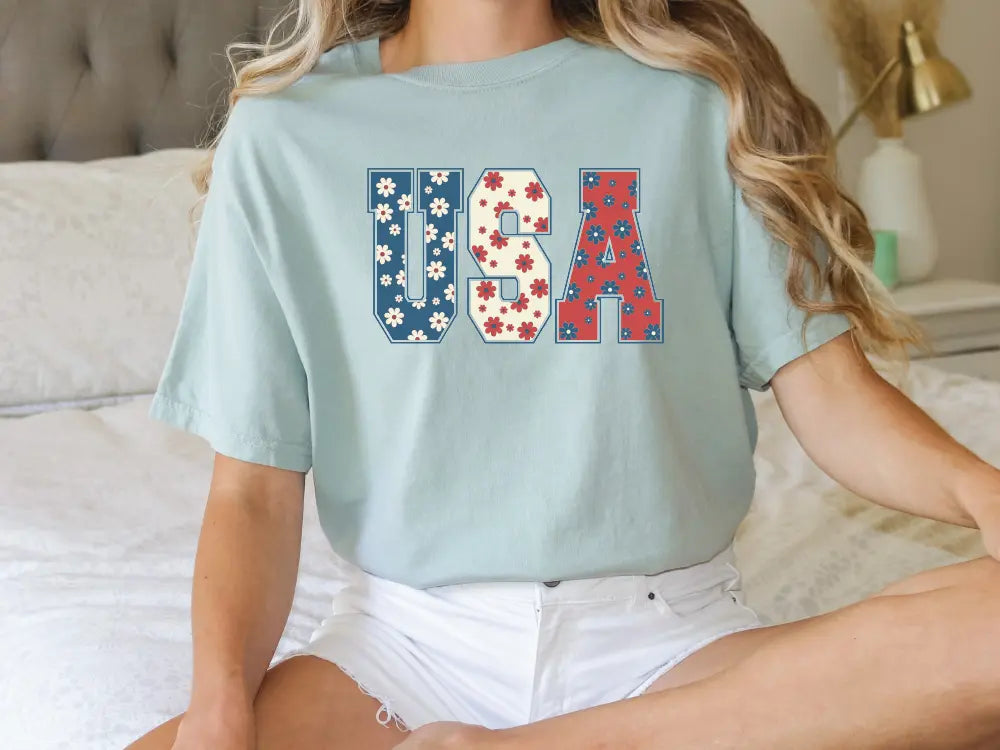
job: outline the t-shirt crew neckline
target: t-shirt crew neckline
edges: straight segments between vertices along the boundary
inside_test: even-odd
[[[569,37],[564,37],[542,45],[495,58],[480,61],[421,65],[398,73],[384,73],[381,63],[379,38],[374,37],[355,43],[355,54],[359,70],[364,75],[388,75],[394,78],[432,86],[476,88],[491,86],[527,77],[556,65],[588,45]]]

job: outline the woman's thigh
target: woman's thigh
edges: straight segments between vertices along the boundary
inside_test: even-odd
[[[651,686],[648,692],[657,692],[697,682],[722,672],[740,662],[756,651],[766,642],[777,637],[784,637],[804,628],[815,618],[742,632],[720,639],[685,659]],[[925,571],[892,584],[871,598],[917,595],[955,586],[982,584],[989,579],[996,580],[1000,577],[1000,563],[991,558],[981,558],[975,560]]]
[[[389,750],[401,742],[406,734],[392,724],[383,727],[376,718],[381,707],[379,702],[363,693],[354,681],[333,664],[313,656],[297,656],[278,664],[267,673],[255,702],[255,713],[258,750]],[[130,746],[128,750],[170,750],[181,718],[177,717],[159,727]]]

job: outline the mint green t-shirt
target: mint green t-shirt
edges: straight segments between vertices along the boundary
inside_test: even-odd
[[[849,329],[842,316],[815,316],[802,340],[803,314],[791,305],[784,288],[787,255],[742,200],[726,167],[726,101],[715,85],[699,77],[653,69],[614,51],[566,39],[484,62],[421,66],[400,74],[382,74],[375,39],[332,49],[309,75],[281,93],[239,101],[219,147],[179,327],[151,414],[207,438],[219,453],[251,462],[313,473],[322,526],[336,552],[373,574],[417,587],[476,581],[543,581],[659,572],[705,561],[729,544],[754,495],[755,420],[747,389],[763,389],[781,366]]]

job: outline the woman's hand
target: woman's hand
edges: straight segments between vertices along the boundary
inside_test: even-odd
[[[182,718],[171,750],[255,750],[256,742],[253,710],[251,705],[233,705],[225,708],[209,710],[189,709]]]
[[[411,733],[406,740],[397,746],[394,750],[488,750],[495,747],[492,741],[496,738],[497,733],[482,727],[450,722],[442,722],[427,725]]]

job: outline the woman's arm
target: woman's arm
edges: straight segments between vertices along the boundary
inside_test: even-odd
[[[1000,472],[960,445],[915,404],[875,372],[849,333],[782,368],[771,383],[783,416],[808,455],[831,477],[855,493],[887,507],[964,526],[983,528],[991,554],[1000,558]]]
[[[177,747],[202,746],[213,737],[225,741],[219,747],[252,747],[253,702],[285,625],[290,610],[297,575],[302,527],[304,474],[244,462],[217,454],[195,562],[192,607],[194,670],[191,702],[179,729]]]

